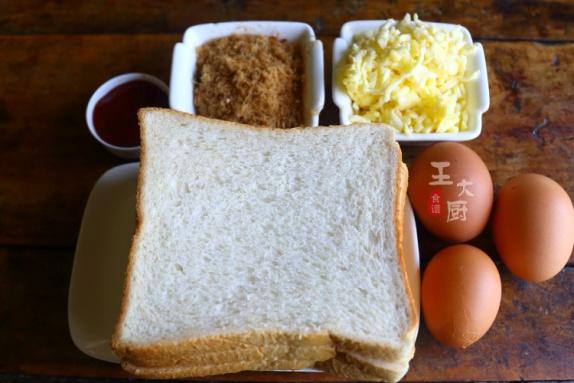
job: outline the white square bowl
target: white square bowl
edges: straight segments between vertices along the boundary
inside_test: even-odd
[[[252,34],[274,36],[299,45],[302,54],[304,70],[303,81],[303,125],[308,126],[318,126],[319,120],[319,114],[323,107],[325,94],[324,85],[324,70],[323,47],[321,41],[316,39],[313,30],[309,24],[295,22],[253,21],[227,22],[196,25],[188,28],[184,34],[183,42],[175,44],[173,54],[170,84],[170,108],[190,113],[195,113],[193,98],[193,91],[197,48],[210,40],[227,36],[233,34]]]
[[[468,101],[467,106],[469,114],[468,130],[463,132],[449,133],[414,133],[410,134],[396,133],[396,140],[403,142],[457,141],[466,141],[474,139],[480,135],[482,128],[482,114],[489,109],[489,93],[487,72],[484,51],[480,43],[474,43],[475,49],[468,61],[467,70],[468,75],[478,70],[478,77],[466,85]],[[336,69],[350,47],[355,35],[375,30],[388,20],[366,20],[346,22],[341,29],[340,36],[335,41],[333,47],[333,64],[332,95],[334,103],[338,106],[341,124],[349,124],[352,113],[352,103],[350,98],[336,78]],[[466,28],[453,24],[426,22],[421,23],[445,30],[461,28],[467,42],[473,44],[471,34]]]

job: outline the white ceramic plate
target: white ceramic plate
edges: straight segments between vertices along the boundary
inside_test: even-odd
[[[469,126],[467,131],[454,133],[434,133],[424,134],[418,133],[410,134],[396,133],[397,141],[406,142],[447,141],[465,141],[473,139],[480,135],[482,128],[482,115],[489,109],[489,92],[486,62],[483,48],[480,43],[474,43],[475,50],[468,62],[467,73],[471,74],[478,70],[478,76],[476,80],[467,83],[467,87],[469,118]],[[347,22],[342,26],[339,37],[333,43],[332,92],[333,101],[339,108],[340,123],[346,125],[350,123],[350,117],[352,113],[351,99],[335,78],[336,69],[351,45],[355,35],[378,29],[386,20],[362,20]],[[474,44],[470,32],[464,27],[453,24],[426,22],[421,22],[426,25],[430,25],[440,29],[451,30],[455,28],[461,28],[467,43]]]
[[[68,317],[70,333],[74,344],[84,353],[97,359],[117,363],[118,359],[110,349],[110,340],[119,309],[124,276],[131,240],[135,227],[135,195],[139,162],[114,167],[100,177],[90,194],[84,214],[77,244],[70,285],[68,305]],[[404,224],[404,247],[408,273],[417,308],[419,307],[419,255],[415,221],[412,209],[407,199]]]

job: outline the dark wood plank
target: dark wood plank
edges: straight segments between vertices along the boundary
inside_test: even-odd
[[[570,268],[565,269],[554,279],[540,284],[528,283],[512,276],[500,267],[502,279],[502,301],[499,313],[492,327],[482,339],[465,350],[459,351],[442,346],[431,337],[423,326],[416,344],[416,354],[405,380],[446,381],[479,380],[484,381],[555,380],[573,378],[574,342],[574,308],[571,303],[571,295],[574,291],[574,284],[571,280],[574,273],[574,269]]]
[[[574,60],[574,44],[550,46],[526,43],[489,42],[484,44],[487,61],[491,103],[489,111],[483,116],[483,131],[478,139],[465,143],[478,153],[490,170],[496,192],[507,179],[522,173],[532,172],[543,174],[559,182],[574,201],[574,90],[570,85],[574,76],[574,69],[571,64]],[[448,243],[432,238],[419,224],[422,259],[426,260]],[[496,259],[497,254],[491,238],[490,224],[479,237],[471,241]],[[405,161],[409,164],[424,147],[403,147]],[[574,264],[574,252],[568,263]]]
[[[384,1],[373,0],[351,1],[329,0],[318,1],[296,0],[270,3],[266,0],[207,0],[190,2],[183,0],[160,2],[151,0],[110,2],[92,1],[70,2],[34,0],[23,0],[15,2],[3,2],[0,14],[0,34],[61,34],[98,33],[148,33],[183,32],[187,26],[200,23],[235,20],[277,20],[300,21],[311,24],[319,34],[336,35],[344,22],[357,19],[401,18],[406,12],[417,13],[424,20],[459,23],[468,27],[472,34],[479,38],[574,40],[574,3],[568,0],[525,1],[511,0],[452,1],[448,0]]]
[[[178,35],[88,36],[0,37],[0,51],[7,52],[0,64],[0,130],[5,133],[0,136],[0,163],[9,165],[0,167],[0,244],[55,246],[74,246],[84,205],[95,181],[105,170],[121,162],[107,152],[91,138],[84,124],[84,109],[91,92],[102,82],[115,74],[131,71],[144,71],[168,80],[172,45],[179,39]],[[491,99],[491,107],[484,117],[484,130],[482,136],[467,144],[480,154],[491,171],[497,189],[506,179],[523,172],[537,172],[555,178],[574,199],[574,89],[569,85],[574,77],[574,44],[544,45],[529,43],[486,42],[485,46],[488,64]],[[333,124],[338,122],[337,110],[330,100],[330,74],[327,72],[326,106],[321,118],[323,124]],[[444,245],[430,237],[422,241],[423,250],[430,255]],[[326,69],[330,68],[332,38],[323,38],[325,45]],[[491,254],[495,254],[488,232],[477,240]],[[404,147],[404,156],[409,163],[422,147]]]
[[[539,284],[527,283],[511,276],[502,269],[503,295],[500,312],[492,328],[478,343],[463,351],[454,350],[442,346],[431,338],[423,325],[416,344],[416,354],[406,380],[419,381],[469,380],[507,380],[568,379],[574,377],[574,320],[574,307],[571,299],[574,294],[574,268],[567,268],[552,280]],[[69,251],[0,248],[0,346],[0,373],[64,376],[121,378],[128,376],[117,365],[97,361],[84,355],[73,345],[67,329],[67,293],[73,254]],[[246,372],[211,380],[287,381],[302,380],[328,381],[335,379],[325,374],[278,374]]]
[[[0,212],[0,381],[31,381],[40,375],[56,377],[51,381],[69,381],[77,378],[128,378],[118,366],[89,358],[74,348],[67,329],[67,288],[75,241],[84,205],[95,179],[112,166],[122,163],[94,142],[85,128],[83,112],[91,91],[112,75],[130,71],[144,71],[168,80],[172,46],[187,26],[201,22],[262,19],[303,21],[311,24],[321,36],[335,36],[343,22],[354,19],[401,17],[406,12],[417,12],[422,19],[461,23],[469,28],[475,37],[486,40],[516,40],[573,41],[574,2],[568,0],[430,1],[295,1],[272,4],[263,0],[232,0],[153,2],[149,0],[113,2],[72,2],[19,0],[0,4]],[[522,172],[537,172],[553,177],[574,197],[574,68],[574,44],[541,45],[523,42],[507,43],[486,41],[492,107],[484,118],[484,135],[468,144],[480,154],[491,171],[497,190],[507,178]],[[407,381],[481,380],[558,380],[574,378],[574,308],[570,302],[574,291],[573,267],[568,267],[552,280],[541,284],[529,284],[512,277],[497,260],[503,279],[503,301],[497,321],[484,338],[464,352],[448,349],[435,342],[422,325],[416,352]],[[338,379],[325,375],[254,373],[248,372],[209,380],[290,381],[332,381]],[[435,239],[419,226],[422,263],[447,244]],[[472,242],[498,260],[488,229]],[[328,88],[322,123],[336,123],[338,119]],[[332,37],[323,37],[326,50],[326,68],[330,67]],[[422,147],[404,147],[405,160],[409,163]],[[46,247],[30,249],[29,244]]]
[[[88,99],[98,86],[112,76],[126,72],[144,72],[156,75],[168,83],[172,46],[180,36],[175,35],[121,36],[48,36],[39,38],[26,36],[0,37],[0,77],[0,188],[0,243],[69,246],[74,244],[84,206],[90,191],[97,178],[106,170],[122,162],[108,152],[92,138],[87,129],[84,115]]]
[[[528,48],[526,44],[494,43],[485,44],[488,61],[489,82],[491,98],[491,109],[484,117],[484,133],[476,140],[469,144],[485,161],[492,174],[496,192],[507,179],[522,173],[531,172],[543,174],[557,181],[567,192],[574,201],[574,90],[570,85],[574,76],[573,66],[574,58],[573,45],[544,46],[535,44]],[[570,258],[570,265],[574,260],[574,253]]]

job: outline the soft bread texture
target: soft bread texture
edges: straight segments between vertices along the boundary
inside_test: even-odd
[[[121,309],[111,345],[127,370],[138,375],[159,378],[194,377],[245,370],[288,369],[319,366],[344,376],[395,381],[404,375],[414,351],[415,332],[418,320],[408,282],[402,251],[402,220],[406,189],[407,172],[391,128],[381,125],[358,125],[343,127],[298,128],[283,130],[254,127],[199,117],[163,109],[147,108],[139,112],[142,141],[142,158],[138,183],[136,231],[131,248]]]

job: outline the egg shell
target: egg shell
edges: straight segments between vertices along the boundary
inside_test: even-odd
[[[574,208],[571,200],[565,190],[553,180],[545,176],[531,173],[521,175],[511,179],[504,184],[500,190],[497,201],[493,219],[493,237],[500,256],[504,263],[512,273],[526,280],[536,282],[544,281],[553,277],[566,265],[574,247]]]
[[[498,312],[501,300],[501,282],[499,273],[494,263],[489,256],[479,249],[469,245],[463,244],[448,247],[439,252],[432,258],[424,272],[422,283],[421,298],[423,312],[426,325],[433,337],[448,346],[459,348],[465,348],[478,340],[486,333],[493,323]]]
[[[490,174],[485,164],[475,152],[463,144],[451,142],[442,142],[431,146],[426,149],[416,158],[411,167],[409,179],[408,194],[418,218],[431,233],[440,238],[454,242],[465,242],[477,236],[485,227],[488,221],[492,207],[493,199],[493,186]]]

